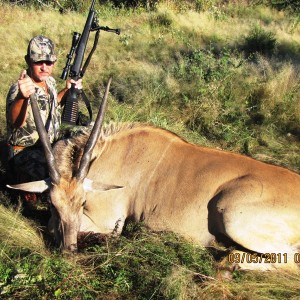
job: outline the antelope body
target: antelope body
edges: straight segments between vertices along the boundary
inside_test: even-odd
[[[19,185],[14,187],[37,192],[49,188],[52,206],[51,224],[54,228],[56,238],[65,249],[76,250],[77,244],[77,236],[79,232],[110,233],[114,232],[121,233],[125,221],[129,218],[138,221],[143,220],[148,227],[154,230],[172,231],[203,246],[209,246],[217,240],[230,242],[243,247],[245,251],[264,253],[287,254],[288,260],[272,264],[263,260],[255,262],[248,259],[238,261],[242,267],[250,269],[297,268],[293,256],[300,251],[300,175],[283,168],[271,165],[237,154],[202,147],[190,144],[171,132],[158,128],[136,124],[129,124],[104,130],[99,138],[84,136],[58,142],[53,150],[54,170],[50,170],[51,183],[45,181]],[[82,148],[94,138],[93,152]],[[85,160],[86,151],[90,151],[88,160]],[[83,159],[87,167],[82,172]],[[99,126],[96,121],[94,128]]]

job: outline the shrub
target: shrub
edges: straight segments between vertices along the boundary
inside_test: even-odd
[[[290,1],[282,0],[272,0],[270,1],[271,6],[272,6],[280,10],[287,9],[285,10],[289,10],[293,12],[299,12],[300,10],[300,1],[298,0],[288,0]]]
[[[261,27],[257,25],[253,27],[252,28],[249,33],[245,38],[244,43],[242,47],[245,52],[248,56],[252,54],[259,53],[265,55],[269,55],[273,54],[276,46],[276,38],[274,33],[270,31],[265,30]]]
[[[150,25],[150,26],[155,27],[155,26],[159,27],[163,27],[167,28],[171,26],[173,22],[171,15],[166,11],[162,11],[156,13],[151,16],[149,21]]]

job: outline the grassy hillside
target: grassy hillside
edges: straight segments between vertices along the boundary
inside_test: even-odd
[[[113,9],[110,5],[97,6],[101,24],[115,28],[120,27],[123,33],[119,36],[111,33],[102,32],[100,43],[85,77],[85,89],[94,103],[94,111],[97,110],[99,94],[109,76],[113,76],[112,95],[107,120],[123,121],[128,120],[146,121],[175,131],[190,141],[214,146],[240,152],[299,170],[298,153],[299,117],[300,113],[299,100],[298,62],[299,58],[299,29],[297,21],[292,15],[263,6],[252,6],[234,3],[226,5],[208,7],[206,11],[196,12],[170,2],[159,4],[156,10],[148,12],[144,10]],[[85,16],[71,12],[62,14],[53,9],[43,10],[13,7],[2,4],[1,35],[4,42],[0,44],[2,78],[0,90],[1,119],[4,119],[5,98],[9,84],[15,80],[24,66],[24,56],[29,39],[33,36],[41,33],[50,37],[55,41],[59,58],[55,71],[60,87],[64,84],[59,78],[66,61],[65,57],[69,50],[73,31],[81,32],[85,21]],[[0,134],[6,133],[3,126]],[[34,18],[28,16],[34,12]]]
[[[173,131],[191,142],[242,153],[259,159],[300,171],[299,146],[300,122],[300,86],[299,82],[300,30],[297,17],[287,11],[279,11],[264,5],[251,5],[245,1],[196,1],[197,6],[185,1],[161,1],[153,10],[115,8],[109,3],[96,6],[101,24],[121,29],[121,35],[102,32],[99,45],[84,78],[84,89],[92,101],[95,114],[107,79],[113,77],[106,121],[138,121],[147,122]],[[44,245],[45,224],[31,222],[10,206],[11,198],[3,188],[0,195],[4,207],[0,214],[1,226],[0,243],[0,290],[4,299],[245,299],[297,299],[299,295],[299,274],[260,274],[235,271],[229,281],[219,277],[214,258],[208,251],[183,242],[177,236],[150,233],[143,227],[131,227],[120,240],[108,240],[88,241],[89,247],[76,257],[68,258],[47,250]],[[62,14],[51,6],[42,8],[9,5],[0,0],[0,53],[1,57],[0,106],[0,139],[5,140],[5,98],[10,84],[16,80],[25,65],[24,57],[28,42],[33,35],[42,34],[51,37],[56,44],[58,58],[54,73],[59,86],[63,87],[64,83],[59,77],[65,64],[71,41],[73,31],[81,32],[84,25],[86,14],[67,11]],[[3,162],[0,169],[4,175]],[[41,230],[34,230],[38,224]]]

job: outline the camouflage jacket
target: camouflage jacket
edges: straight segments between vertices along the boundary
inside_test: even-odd
[[[61,123],[61,108],[57,100],[57,94],[56,83],[53,77],[49,77],[46,81],[48,93],[41,88],[36,85],[36,93],[38,105],[40,109],[41,116],[44,123],[49,136],[51,144],[59,138],[59,130]],[[11,123],[8,114],[10,107],[17,95],[19,91],[18,87],[18,83],[14,83],[11,87],[8,93],[6,101],[6,113],[7,125],[8,143],[12,145],[24,146],[26,147],[34,145],[37,141],[39,137],[36,128],[30,103],[28,108],[28,115],[26,122],[24,126],[20,128],[15,128]]]

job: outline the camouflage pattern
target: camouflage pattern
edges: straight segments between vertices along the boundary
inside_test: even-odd
[[[43,122],[48,133],[51,144],[52,143],[59,139],[59,130],[61,122],[61,108],[57,100],[57,94],[56,83],[53,77],[50,76],[46,81],[48,89],[48,94],[44,89],[40,87],[36,86],[36,92],[37,100]],[[30,103],[28,109],[28,116],[26,122],[24,126],[20,128],[16,128],[10,123],[8,115],[9,110],[11,105],[19,92],[17,82],[11,86],[11,87],[8,93],[7,98],[6,112],[8,140],[9,145],[14,145],[27,147],[35,145],[39,137],[36,128]]]
[[[48,61],[55,62],[57,58],[56,57],[54,53],[54,45],[52,41],[50,39],[40,35],[31,39],[28,46],[27,53],[28,58],[33,62],[44,61]]]
[[[44,153],[42,147],[28,147],[18,153],[9,161],[12,172],[13,170],[13,175],[15,183],[19,183],[32,181],[41,180],[49,177],[48,172],[47,164]]]

